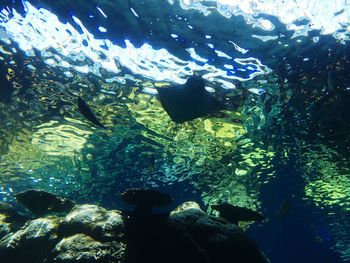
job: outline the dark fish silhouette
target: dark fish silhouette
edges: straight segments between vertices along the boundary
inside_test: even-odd
[[[187,121],[193,120],[197,118],[201,117],[213,112],[222,109],[221,105],[205,88],[205,83],[204,79],[198,76],[193,76],[188,79],[184,85],[179,85],[171,87],[163,88],[157,88],[158,93],[160,101],[163,107],[173,121],[177,123],[181,123]]]
[[[81,114],[87,119],[91,122],[100,127],[105,128],[96,117],[92,111],[91,110],[87,103],[80,97],[78,97],[78,108]]]
[[[18,202],[22,204],[27,208],[34,214],[37,216],[45,215],[51,213],[58,213],[69,212],[73,208],[74,204],[73,202],[65,198],[62,198],[42,190],[31,189],[26,191],[18,193],[15,196]]]
[[[220,216],[221,217],[232,223],[237,225],[239,221],[260,221],[264,220],[264,219],[263,215],[258,212],[252,210],[247,208],[236,206],[226,203],[223,203],[219,204],[210,206],[215,210],[219,212]]]
[[[276,213],[278,215],[284,215],[288,214],[292,206],[291,203],[292,202],[288,199],[286,199],[282,201],[278,210]]]
[[[14,90],[13,84],[11,82],[8,76],[8,72],[6,68],[2,66],[0,68],[0,84],[1,82],[0,89],[0,101],[5,102],[9,102],[11,98],[12,94]]]
[[[148,170],[149,172],[153,172],[155,169],[155,158],[154,154],[151,154],[148,159]]]

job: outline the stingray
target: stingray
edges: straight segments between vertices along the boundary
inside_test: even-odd
[[[157,88],[158,93],[160,101],[164,109],[168,114],[173,121],[177,123],[181,123],[187,121],[193,120],[197,118],[202,117],[208,114],[216,111],[222,109],[222,105],[205,89],[205,83],[204,79],[198,76],[193,76],[188,79],[184,85],[180,85],[163,88]]]
[[[81,114],[87,119],[91,122],[100,127],[105,129],[105,128],[101,123],[96,117],[86,102],[80,97],[78,97],[78,108]]]

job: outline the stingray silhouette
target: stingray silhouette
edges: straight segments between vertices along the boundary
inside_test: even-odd
[[[206,115],[215,111],[220,110],[221,106],[220,102],[215,99],[205,88],[205,83],[204,79],[198,76],[193,76],[188,79],[184,85],[178,85],[165,88],[157,88],[158,93],[160,101],[163,107],[173,121],[177,123],[181,123],[187,121],[193,120],[197,118],[202,117]]]

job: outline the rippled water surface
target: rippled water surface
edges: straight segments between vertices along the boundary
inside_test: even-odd
[[[350,262],[350,133],[350,62],[349,58],[350,4],[346,0],[323,1],[274,1],[178,0],[146,1],[127,0],[55,1],[43,0],[17,1],[3,0],[0,7],[0,200],[14,202],[14,193],[29,188],[40,188],[82,202],[98,203],[110,207],[121,207],[119,193],[130,187],[153,187],[172,194],[176,205],[185,200],[196,200],[210,210],[210,205],[223,200],[262,211],[268,219],[259,225],[246,226],[247,230],[273,262]],[[180,124],[173,123],[158,101],[157,88],[184,83],[194,73],[206,79],[206,89],[226,107],[223,111]],[[85,119],[78,110],[77,101],[78,95],[86,101],[107,129],[98,128]],[[285,201],[291,203],[291,209],[283,216],[276,212]]]

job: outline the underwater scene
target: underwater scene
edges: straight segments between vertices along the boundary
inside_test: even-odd
[[[350,262],[350,2],[345,0],[32,0],[0,0],[0,262],[216,262],[327,263]]]

